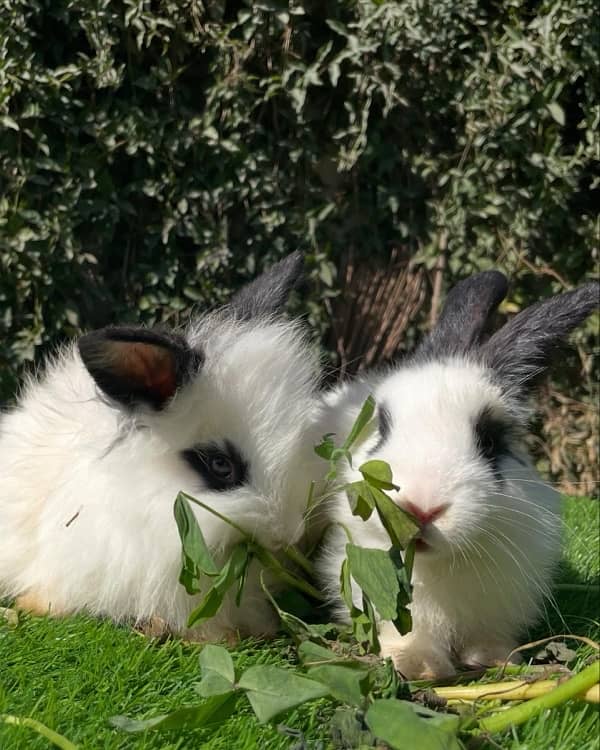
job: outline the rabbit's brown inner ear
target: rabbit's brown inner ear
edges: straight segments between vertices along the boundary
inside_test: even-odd
[[[158,345],[140,342],[130,342],[112,341],[111,346],[111,364],[118,376],[130,382],[134,390],[148,394],[152,400],[158,403],[165,402],[173,396],[177,387],[177,376],[175,359],[171,351]]]

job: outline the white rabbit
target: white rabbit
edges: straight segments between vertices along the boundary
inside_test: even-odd
[[[319,365],[299,326],[277,316],[301,270],[301,256],[295,252],[240,291],[222,311],[193,320],[182,334],[141,328],[106,328],[83,336],[48,363],[44,376],[28,381],[15,409],[0,419],[0,595],[17,597],[18,605],[36,612],[60,615],[81,610],[119,620],[163,619],[172,631],[185,632],[187,617],[200,597],[190,597],[178,582],[182,550],[173,514],[174,499],[181,489],[232,519],[272,551],[296,541],[304,531],[303,514],[309,489],[308,466],[314,458],[305,434],[315,415]],[[257,573],[251,570],[240,608],[228,599],[219,614],[193,634],[200,638],[220,638],[235,630],[251,634],[272,633],[278,623],[260,588]],[[192,506],[209,546],[221,560],[240,535],[209,512]]]
[[[540,616],[544,596],[550,593],[551,575],[559,554],[559,495],[540,479],[530,461],[522,439],[529,414],[528,399],[534,379],[545,370],[552,350],[599,305],[599,285],[593,282],[525,309],[488,338],[484,335],[491,315],[506,293],[507,285],[503,275],[494,271],[478,274],[458,284],[449,294],[438,324],[413,356],[385,371],[342,386],[326,396],[329,412],[320,432],[336,432],[341,439],[347,434],[365,398],[372,393],[376,399],[379,429],[354,450],[354,470],[347,468],[344,480],[361,479],[356,468],[364,461],[376,458],[388,462],[400,491],[388,493],[397,504],[411,512],[422,525],[421,539],[417,544],[413,577],[412,632],[402,637],[390,622],[379,623],[382,655],[391,656],[398,670],[408,678],[435,677],[454,673],[457,663],[488,665],[505,660],[523,630]],[[375,513],[367,522],[351,515],[347,499],[341,495],[330,504],[328,517],[349,529],[356,545],[387,549],[391,543]],[[348,617],[339,596],[339,577],[347,536],[340,526],[331,528],[318,564],[323,584],[342,617]],[[357,589],[354,602],[360,607],[360,595]]]

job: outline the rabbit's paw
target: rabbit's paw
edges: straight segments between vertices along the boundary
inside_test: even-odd
[[[15,602],[15,609],[24,611],[37,616],[50,615],[59,617],[64,614],[60,607],[53,604],[49,596],[45,593],[39,590],[32,589],[18,596]]]
[[[488,642],[472,643],[460,653],[460,662],[465,665],[471,667],[494,666],[504,664],[515,645],[514,643],[487,641]],[[523,660],[519,653],[511,654],[509,663],[514,664],[518,664]]]
[[[391,658],[396,669],[405,679],[436,679],[456,674],[456,670],[447,651],[435,644],[433,638],[428,635],[410,633],[404,636],[399,635],[391,623],[384,623],[380,636],[381,656]]]

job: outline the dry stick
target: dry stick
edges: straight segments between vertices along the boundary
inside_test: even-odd
[[[587,667],[578,674],[561,684],[548,693],[520,704],[502,712],[480,720],[477,733],[488,733],[493,734],[523,723],[543,711],[559,705],[586,692],[600,681],[600,661],[597,661]]]
[[[501,670],[501,674],[502,674],[513,655],[521,651],[525,650],[554,641],[560,638],[576,640],[584,643],[590,646],[596,650],[600,650],[600,645],[593,640],[585,636],[572,635],[568,634],[558,634],[524,644],[513,649],[508,655]]]

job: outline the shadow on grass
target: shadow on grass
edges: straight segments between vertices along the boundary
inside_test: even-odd
[[[588,578],[584,577],[569,561],[562,559],[556,579],[556,585],[553,592],[553,600],[547,600],[545,604],[545,617],[536,627],[531,630],[530,636],[534,639],[556,634],[563,634],[587,636],[595,640],[600,636],[600,577]]]

